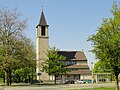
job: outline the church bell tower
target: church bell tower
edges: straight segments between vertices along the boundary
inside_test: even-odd
[[[49,43],[48,28],[49,24],[48,26],[47,23],[45,19],[45,17],[43,11],[42,11],[39,23],[38,24],[36,27],[36,66],[37,80],[41,80],[39,79],[44,80],[49,80],[49,75],[45,72],[43,70],[43,64],[45,61],[47,57],[46,54],[48,49]]]

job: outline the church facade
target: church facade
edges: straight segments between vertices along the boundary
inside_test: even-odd
[[[80,79],[84,80],[82,79],[86,80],[91,78],[91,70],[89,68],[87,61],[87,59],[83,51],[58,51],[58,54],[66,57],[66,60],[62,61],[66,66],[65,68],[66,68],[70,71],[68,72],[67,73],[67,74],[63,76],[57,78],[60,80],[61,79],[67,79],[78,80],[82,80]]]
[[[37,80],[54,80],[54,76],[49,76],[48,73],[44,72],[43,69],[42,65],[47,58],[46,54],[48,49],[49,43],[49,39],[48,28],[49,26],[46,21],[43,11],[42,11],[41,15],[40,20],[36,28],[36,66]],[[63,75],[56,78],[59,80],[64,79],[76,79],[74,80],[82,79],[86,79],[86,80],[91,78],[91,72],[88,65],[86,56],[85,55],[83,51],[58,51],[58,54],[62,55],[66,57],[66,60],[62,61],[63,63],[67,65],[68,66],[63,68],[68,68],[69,70],[70,71],[65,74],[67,75]]]

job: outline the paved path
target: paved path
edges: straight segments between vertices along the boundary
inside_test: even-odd
[[[115,84],[113,83],[107,83],[103,84],[73,84],[59,85],[50,86],[46,85],[42,86],[2,86],[1,85],[0,90],[67,90],[78,89],[82,90],[82,88],[88,88],[101,87],[115,87]]]

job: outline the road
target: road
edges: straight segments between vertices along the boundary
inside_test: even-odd
[[[105,83],[103,84],[72,84],[58,85],[51,85],[53,86],[47,85],[41,85],[43,86],[39,85],[37,86],[31,85],[33,86],[29,85],[31,86],[0,86],[0,90],[67,90],[78,89],[82,90],[82,88],[89,88],[102,87],[115,87],[115,84],[113,83]]]

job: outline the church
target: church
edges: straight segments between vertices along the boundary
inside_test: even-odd
[[[65,79],[79,80],[83,79],[86,80],[91,79],[91,75],[92,73],[88,65],[86,56],[85,55],[83,51],[58,51],[58,54],[61,55],[65,56],[66,58],[67,59],[62,62],[68,66],[66,67],[64,67],[69,69],[69,72],[66,73],[66,75],[64,75],[57,77],[57,80],[60,80],[64,78]],[[47,58],[46,53],[49,46],[49,37],[48,30],[49,30],[48,28],[49,26],[46,21],[43,11],[42,11],[39,23],[38,24],[36,27],[36,66],[37,80],[54,80],[54,76],[49,76],[48,73],[45,72],[41,69],[43,69],[42,65],[46,59]]]

